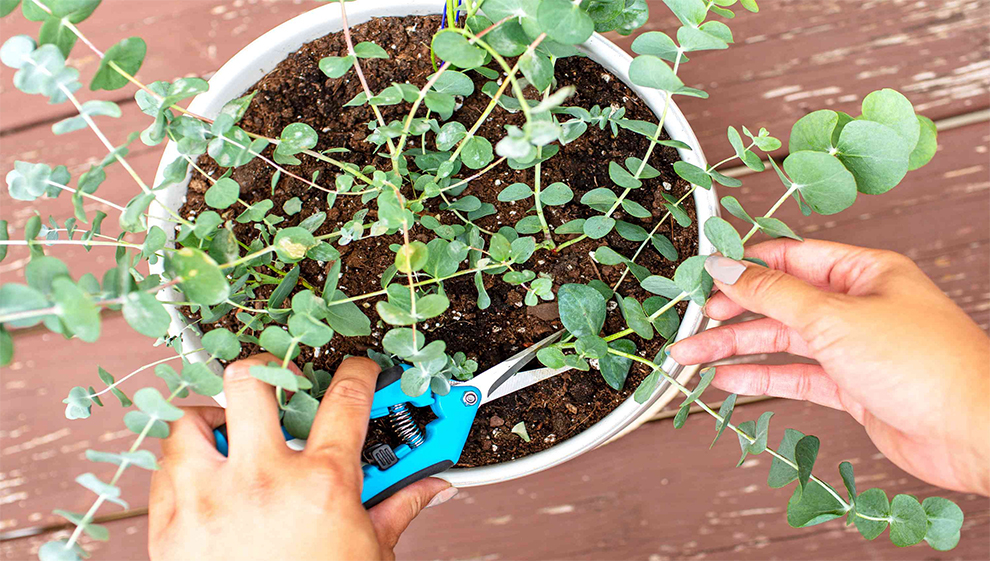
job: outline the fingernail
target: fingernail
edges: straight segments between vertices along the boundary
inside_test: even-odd
[[[732,285],[736,283],[747,267],[740,262],[718,255],[710,255],[705,262],[705,268],[714,279],[726,285]]]
[[[426,508],[434,507],[442,504],[448,501],[458,494],[458,489],[455,487],[448,487],[434,496],[431,501],[427,504]]]

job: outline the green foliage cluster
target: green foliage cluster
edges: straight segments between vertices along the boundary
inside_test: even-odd
[[[418,324],[443,315],[450,305],[443,282],[459,276],[473,276],[480,311],[489,307],[485,276],[525,288],[527,305],[555,299],[566,334],[558,343],[540,350],[538,359],[552,368],[598,369],[608,386],[621,390],[635,361],[652,371],[634,393],[644,403],[669,383],[686,395],[673,424],[682,427],[693,404],[716,418],[716,440],[728,429],[737,434],[743,455],[767,453],[774,457],[767,484],[775,488],[798,481],[787,508],[790,525],[810,526],[844,515],[870,540],[888,528],[896,546],[927,541],[934,549],[949,549],[958,542],[963,513],[950,500],[899,495],[890,500],[879,488],[857,493],[850,463],[839,466],[847,498],[812,474],[819,439],[788,428],[777,450],[767,447],[771,412],[733,426],[733,395],[715,413],[700,398],[714,375],[710,369],[690,391],[662,370],[663,351],[651,360],[641,357],[632,336],[673,340],[679,328],[678,302],[704,303],[713,285],[701,255],[685,258],[668,279],[635,262],[647,250],[675,263],[681,256],[659,227],[669,219],[683,229],[694,226],[683,205],[696,190],[743,185],[718,169],[736,160],[760,173],[768,160],[785,188],[779,200],[762,216],[746,211],[734,196],[721,198],[724,209],[752,226],[743,236],[718,216],[698,226],[722,254],[739,260],[754,233],[801,239],[773,214],[790,198],[806,213],[833,214],[851,206],[859,194],[883,194],[935,155],[936,128],[898,92],[882,89],[864,98],[860,117],[826,109],[803,116],[791,130],[788,155],[779,165],[769,154],[783,145],[765,130],[727,129],[734,155],[706,168],[679,161],[672,168],[691,188],[679,198],[664,194],[666,212],[659,217],[627,197],[634,189],[655,189],[660,172],[647,163],[658,145],[690,150],[683,142],[660,138],[673,96],[708,97],[706,92],[684,84],[677,71],[696,52],[727,48],[735,41],[728,25],[736,6],[757,12],[755,0],[664,0],[681,24],[673,37],[658,30],[639,34],[628,76],[636,85],[661,91],[665,103],[657,123],[627,119],[623,110],[566,106],[574,88],[556,86],[555,61],[580,54],[577,46],[597,32],[633,33],[649,19],[646,0],[447,0],[448,26],[435,33],[430,47],[436,69],[423,86],[397,82],[379,92],[369,91],[360,62],[390,55],[373,42],[353,44],[347,33],[348,53],[322,59],[318,67],[332,80],[355,75],[365,90],[346,105],[373,109],[369,139],[392,164],[388,169],[346,163],[333,157],[344,148],[315,151],[320,136],[308,123],[292,123],[272,139],[239,127],[253,95],[231,100],[213,121],[191,113],[177,104],[209,89],[199,77],[143,83],[136,78],[147,50],[143,39],[130,36],[102,53],[76,26],[92,14],[101,0],[1,0],[0,16],[21,7],[24,18],[42,23],[37,37],[8,37],[0,52],[18,90],[74,106],[77,114],[52,125],[57,136],[89,127],[107,151],[103,159],[73,181],[67,167],[19,161],[5,178],[12,198],[27,201],[69,193],[75,214],[61,222],[32,215],[20,240],[10,240],[6,221],[0,220],[0,260],[11,244],[29,247],[26,282],[0,285],[0,364],[13,360],[12,330],[42,323],[51,331],[92,343],[100,338],[102,309],[120,310],[131,328],[173,349],[177,355],[142,367],[118,380],[101,368],[98,374],[105,389],[77,386],[64,398],[67,419],[87,418],[109,392],[128,410],[123,423],[138,436],[126,453],[87,451],[89,459],[119,466],[109,483],[87,473],[76,480],[99,496],[87,513],[58,512],[77,527],[70,537],[41,547],[42,560],[67,560],[86,555],[77,542],[82,532],[103,541],[109,533],[91,521],[102,502],[122,503],[117,482],[128,466],[157,470],[153,455],[139,447],[147,437],[163,438],[182,413],[172,402],[193,393],[212,396],[222,391],[222,381],[207,364],[189,359],[197,351],[227,362],[238,357],[244,344],[257,344],[282,360],[250,369],[253,376],[276,387],[285,426],[295,436],[305,438],[331,374],[306,363],[301,377],[288,368],[303,346],[319,348],[337,337],[368,336],[373,325],[357,302],[377,297],[376,312],[388,329],[372,357],[386,367],[400,360],[412,365],[400,381],[406,394],[447,393],[453,380],[470,380],[479,365],[461,352],[450,354],[443,340],[428,341]],[[541,184],[541,164],[593,127],[649,138],[647,152],[608,163],[611,183],[576,197],[567,183]],[[623,270],[618,283],[562,284],[527,267],[538,252],[559,251],[586,239],[601,240],[612,232],[640,246],[631,256],[602,244],[593,254],[598,264]],[[281,181],[296,181],[326,194],[326,206],[288,228],[270,200],[245,202],[231,171],[258,158],[273,168],[272,193]],[[120,107],[111,101],[79,101],[80,73],[65,62],[79,39],[101,59],[88,87],[93,91],[135,86],[137,107],[150,118],[148,127],[116,146],[102,133],[97,120],[120,117]],[[340,245],[375,236],[396,236],[393,265],[382,275],[382,290],[350,296],[341,288]],[[465,193],[469,181],[502,165],[535,171],[533,184],[513,183],[496,194],[498,200],[528,207],[518,222],[493,232],[479,228],[476,221],[495,212],[493,205]],[[88,273],[75,280],[65,264],[45,251],[60,244],[115,248],[115,265],[98,278]],[[171,140],[180,153],[158,185],[147,185],[126,161],[130,145],[137,140],[150,147]],[[202,173],[211,184],[204,197],[210,209],[188,220],[157,201],[157,193],[185,180],[189,173]],[[96,193],[112,165],[119,165],[140,189],[125,205],[102,199]],[[358,197],[366,206],[331,234],[315,235],[339,197]],[[523,114],[525,123],[496,140],[479,135],[480,127],[496,109]],[[462,98],[479,95],[491,100],[472,128],[451,120]],[[594,211],[590,217],[551,226],[543,209],[560,205],[581,205]],[[126,395],[120,384],[150,368],[166,385],[168,396],[149,386]],[[113,208],[123,233],[115,238],[101,233],[105,212],[87,213],[86,199]],[[333,176],[302,177],[291,170],[303,158],[317,159],[336,171]],[[329,273],[321,288],[301,276],[299,263],[307,259],[327,264]],[[175,306],[189,307],[201,319],[170,331]],[[379,107],[404,104],[410,109],[407,118],[386,123]],[[602,333],[610,309],[617,309],[627,327],[613,334]],[[641,301],[621,289],[629,274],[651,297]],[[214,179],[195,164],[204,154],[226,171]],[[202,330],[202,349],[183,348],[180,333]],[[232,224],[252,224],[257,239],[239,240]],[[233,311],[239,328],[207,327]],[[290,217],[303,211],[296,197],[280,209]],[[414,228],[432,232],[426,243],[410,238]],[[160,265],[164,274],[143,274],[138,265]],[[653,228],[616,218],[618,209]],[[219,211],[238,209],[234,221],[224,221]],[[411,137],[422,137],[421,149],[406,149]],[[541,93],[535,100],[524,95],[528,85]],[[263,287],[274,287],[268,299],[257,296]],[[512,430],[528,441],[524,423]],[[175,230],[174,241],[157,223]],[[485,78],[476,92],[474,74]]]

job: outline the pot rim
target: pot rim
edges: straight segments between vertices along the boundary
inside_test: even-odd
[[[189,106],[190,111],[206,117],[215,117],[226,102],[239,96],[305,43],[341,29],[340,8],[334,2],[303,13],[277,26],[253,41],[228,60],[209,80],[210,89],[196,97]],[[679,392],[665,382],[645,404],[637,404],[632,396],[602,419],[581,433],[540,452],[515,460],[476,468],[453,468],[438,476],[459,487],[489,484],[513,479],[538,472],[576,457],[636,428],[672,399]],[[631,82],[627,71],[632,58],[611,41],[596,33],[579,49],[622,81],[658,115],[663,111],[664,94],[656,90],[641,88]],[[442,4],[436,0],[357,0],[348,3],[348,21],[352,27],[376,17],[401,17],[438,14]],[[693,150],[677,149],[682,160],[703,168],[708,166],[695,134],[678,106],[671,99],[664,127],[670,138],[686,142]],[[686,338],[716,323],[704,317],[698,304],[690,301],[675,339]],[[711,190],[696,189],[693,195],[697,211],[696,227],[710,217],[720,215],[717,196],[713,186]],[[169,335],[181,335],[183,348],[201,347],[200,335],[191,330],[176,308],[168,308],[172,318]],[[158,201],[176,211],[183,205],[191,173],[184,180],[156,193]],[[682,384],[695,375],[698,366],[681,366],[668,357],[663,364],[665,371]],[[168,141],[156,174],[155,185],[163,180],[166,166],[180,156],[174,142]],[[222,375],[222,366],[203,350],[185,355],[191,362],[205,362],[217,375]],[[698,227],[699,255],[712,254],[716,249]],[[149,223],[165,230],[169,245],[174,245],[175,230],[167,221],[151,219]],[[162,273],[165,265],[160,261],[150,267],[152,273]],[[162,292],[169,300],[177,294],[170,286]],[[290,442],[293,448],[301,448],[304,441]],[[222,406],[226,405],[221,393],[215,399]]]

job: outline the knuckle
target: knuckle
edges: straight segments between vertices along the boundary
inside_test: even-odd
[[[784,281],[786,274],[782,271],[771,269],[760,269],[759,273],[751,276],[747,286],[751,293],[767,295],[771,294],[779,288],[780,284]],[[755,270],[751,268],[748,270]]]
[[[373,398],[373,387],[369,382],[353,377],[346,377],[338,380],[330,386],[327,393],[330,399],[337,403],[347,406],[370,406]]]
[[[834,347],[847,337],[849,330],[845,320],[846,310],[850,303],[846,297],[831,293],[827,293],[817,305],[817,310],[813,317],[804,325],[800,329],[799,334],[806,342],[812,356],[819,357],[830,348]]]
[[[790,333],[790,329],[782,323],[776,322],[774,328],[771,333],[771,349],[775,352],[783,352],[789,349],[791,345]]]

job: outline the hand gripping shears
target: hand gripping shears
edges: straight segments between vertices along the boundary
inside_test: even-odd
[[[403,443],[393,449],[386,444],[377,444],[365,452],[367,462],[362,466],[363,478],[362,503],[369,509],[412,483],[447,470],[459,460],[477,412],[481,405],[552,377],[569,369],[541,368],[520,372],[535,356],[538,350],[556,341],[563,332],[558,332],[523,350],[466,382],[453,381],[447,395],[439,395],[430,390],[417,397],[409,397],[400,388],[401,374],[411,366],[399,364],[381,372],[377,381],[370,418],[386,418]],[[408,407],[427,407],[431,408],[436,418],[421,429],[414,421]],[[218,450],[225,455],[229,449],[224,426],[214,431]],[[304,441],[294,440],[285,432],[292,448],[299,448]]]

